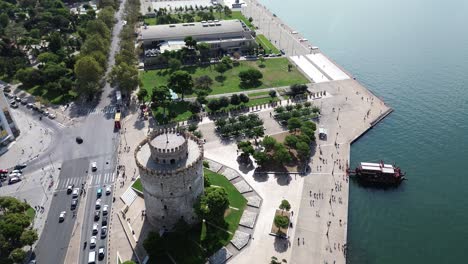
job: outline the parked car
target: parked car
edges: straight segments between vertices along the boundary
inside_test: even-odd
[[[78,200],[76,199],[72,199],[71,206],[71,210],[75,210],[77,206],[78,202]]]
[[[29,103],[25,106],[28,108],[33,108],[33,104],[31,103]]]
[[[106,187],[106,195],[110,195],[111,193],[111,186],[110,185]]]
[[[8,169],[0,169],[0,174],[7,174],[9,172]]]
[[[21,100],[21,98],[17,96],[16,95],[14,99],[16,102],[20,102]]]
[[[26,105],[27,104],[27,100],[28,99],[25,98],[21,99],[20,103],[21,101],[21,104]]]
[[[92,236],[90,240],[90,248],[94,248],[96,245],[96,240],[97,240],[96,236]]]
[[[74,188],[72,192],[72,196],[73,198],[77,198],[79,194],[79,188]]]
[[[10,106],[13,108],[18,108],[18,104],[14,101],[12,101],[11,103],[10,101]]]
[[[108,205],[104,205],[102,209],[103,214],[104,216],[108,214]]]
[[[105,238],[107,235],[107,226],[103,226],[101,229],[101,238]]]
[[[103,227],[106,226],[107,226],[107,222],[108,218],[107,216],[103,216],[103,218],[101,224]]]
[[[102,188],[98,188],[97,191],[97,196],[98,198],[102,196]]]
[[[96,211],[97,210],[101,208],[101,199],[97,199],[99,200],[96,200],[95,207]]]
[[[24,164],[19,164],[15,165],[14,169],[17,170],[21,170],[27,167],[27,164],[23,163]]]
[[[98,233],[99,228],[99,224],[98,223],[94,223],[93,225],[92,234],[95,235]]]
[[[10,177],[9,184],[13,184],[18,182],[22,180],[18,177],[12,177],[11,179]]]
[[[92,171],[96,171],[97,169],[97,162],[92,162],[91,167]]]
[[[98,210],[99,211],[95,211],[94,215],[94,219],[95,221],[99,221],[100,217],[100,211]]]
[[[98,256],[99,260],[100,260],[104,259],[105,255],[105,248],[106,247],[102,246],[98,249]]]
[[[20,177],[21,175],[21,173],[10,173],[9,176],[11,178],[16,177]]]
[[[11,171],[11,174],[18,173],[18,174],[22,174],[22,171],[17,169],[13,169],[15,170]]]
[[[55,114],[51,114],[51,112],[48,116],[49,119],[55,119],[56,117],[56,115]]]
[[[63,222],[65,220],[66,212],[67,211],[62,211],[59,215],[59,222]]]

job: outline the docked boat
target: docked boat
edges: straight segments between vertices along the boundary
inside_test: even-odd
[[[351,170],[347,172],[351,175],[349,176],[354,176],[357,180],[365,184],[378,185],[388,186],[393,185],[398,185],[405,179],[405,175],[400,168],[390,164],[384,164],[382,160],[380,163],[361,162],[359,167],[358,167],[353,171]]]

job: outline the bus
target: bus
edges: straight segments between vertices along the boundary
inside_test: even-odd
[[[121,127],[121,114],[122,113],[118,112],[116,114],[115,112],[114,124],[114,128],[116,129],[120,129]]]

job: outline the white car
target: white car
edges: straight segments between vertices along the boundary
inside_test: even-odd
[[[106,189],[106,195],[110,195],[111,191],[111,186],[107,186]]]
[[[91,167],[92,171],[96,171],[97,169],[97,162],[92,162]]]
[[[90,248],[94,248],[96,245],[96,236],[92,236],[90,240]]]
[[[13,172],[12,170],[10,174],[20,174],[23,172],[20,170],[13,170]]]
[[[73,188],[72,197],[74,198],[78,197],[79,193],[79,188],[75,188],[74,190]]]
[[[92,234],[95,235],[98,233],[99,229],[99,224],[98,223],[94,223],[93,225]]]
[[[19,177],[21,176],[21,173],[10,173],[9,176],[10,178]]]
[[[55,119],[56,117],[56,115],[54,114],[50,114],[48,115],[49,119]]]
[[[104,205],[102,211],[102,212],[104,216],[108,214],[108,205]]]
[[[63,222],[65,220],[66,212],[67,211],[62,211],[59,215],[59,222]]]
[[[97,199],[99,200],[96,200],[95,207],[96,211],[97,210],[101,208],[101,199]]]

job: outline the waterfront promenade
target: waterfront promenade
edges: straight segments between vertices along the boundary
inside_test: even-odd
[[[294,226],[289,239],[290,246],[285,250],[272,246],[270,250],[263,246],[261,251],[256,249],[254,240],[250,247],[234,259],[232,263],[241,263],[249,259],[265,262],[272,256],[277,256],[280,260],[285,259],[290,263],[346,263],[346,253],[349,191],[349,180],[346,174],[350,158],[350,144],[368,130],[391,111],[382,100],[370,92],[341,67],[335,66],[348,75],[351,79],[330,81],[324,80],[311,86],[310,91],[326,91],[330,96],[320,100],[320,104],[322,116],[317,126],[327,129],[328,135],[326,140],[318,140],[310,164],[311,172],[305,176],[300,186],[295,186],[297,192],[301,194],[300,201],[296,206],[293,221]],[[253,24],[258,27],[257,32],[263,34],[274,44],[285,51],[286,55],[296,57],[311,54],[319,54],[320,50],[316,49],[307,41],[262,5],[255,1],[247,1],[247,6],[243,7],[242,11],[245,16],[253,18]],[[315,65],[321,72],[325,74],[321,65]],[[257,233],[254,237],[268,235]]]

